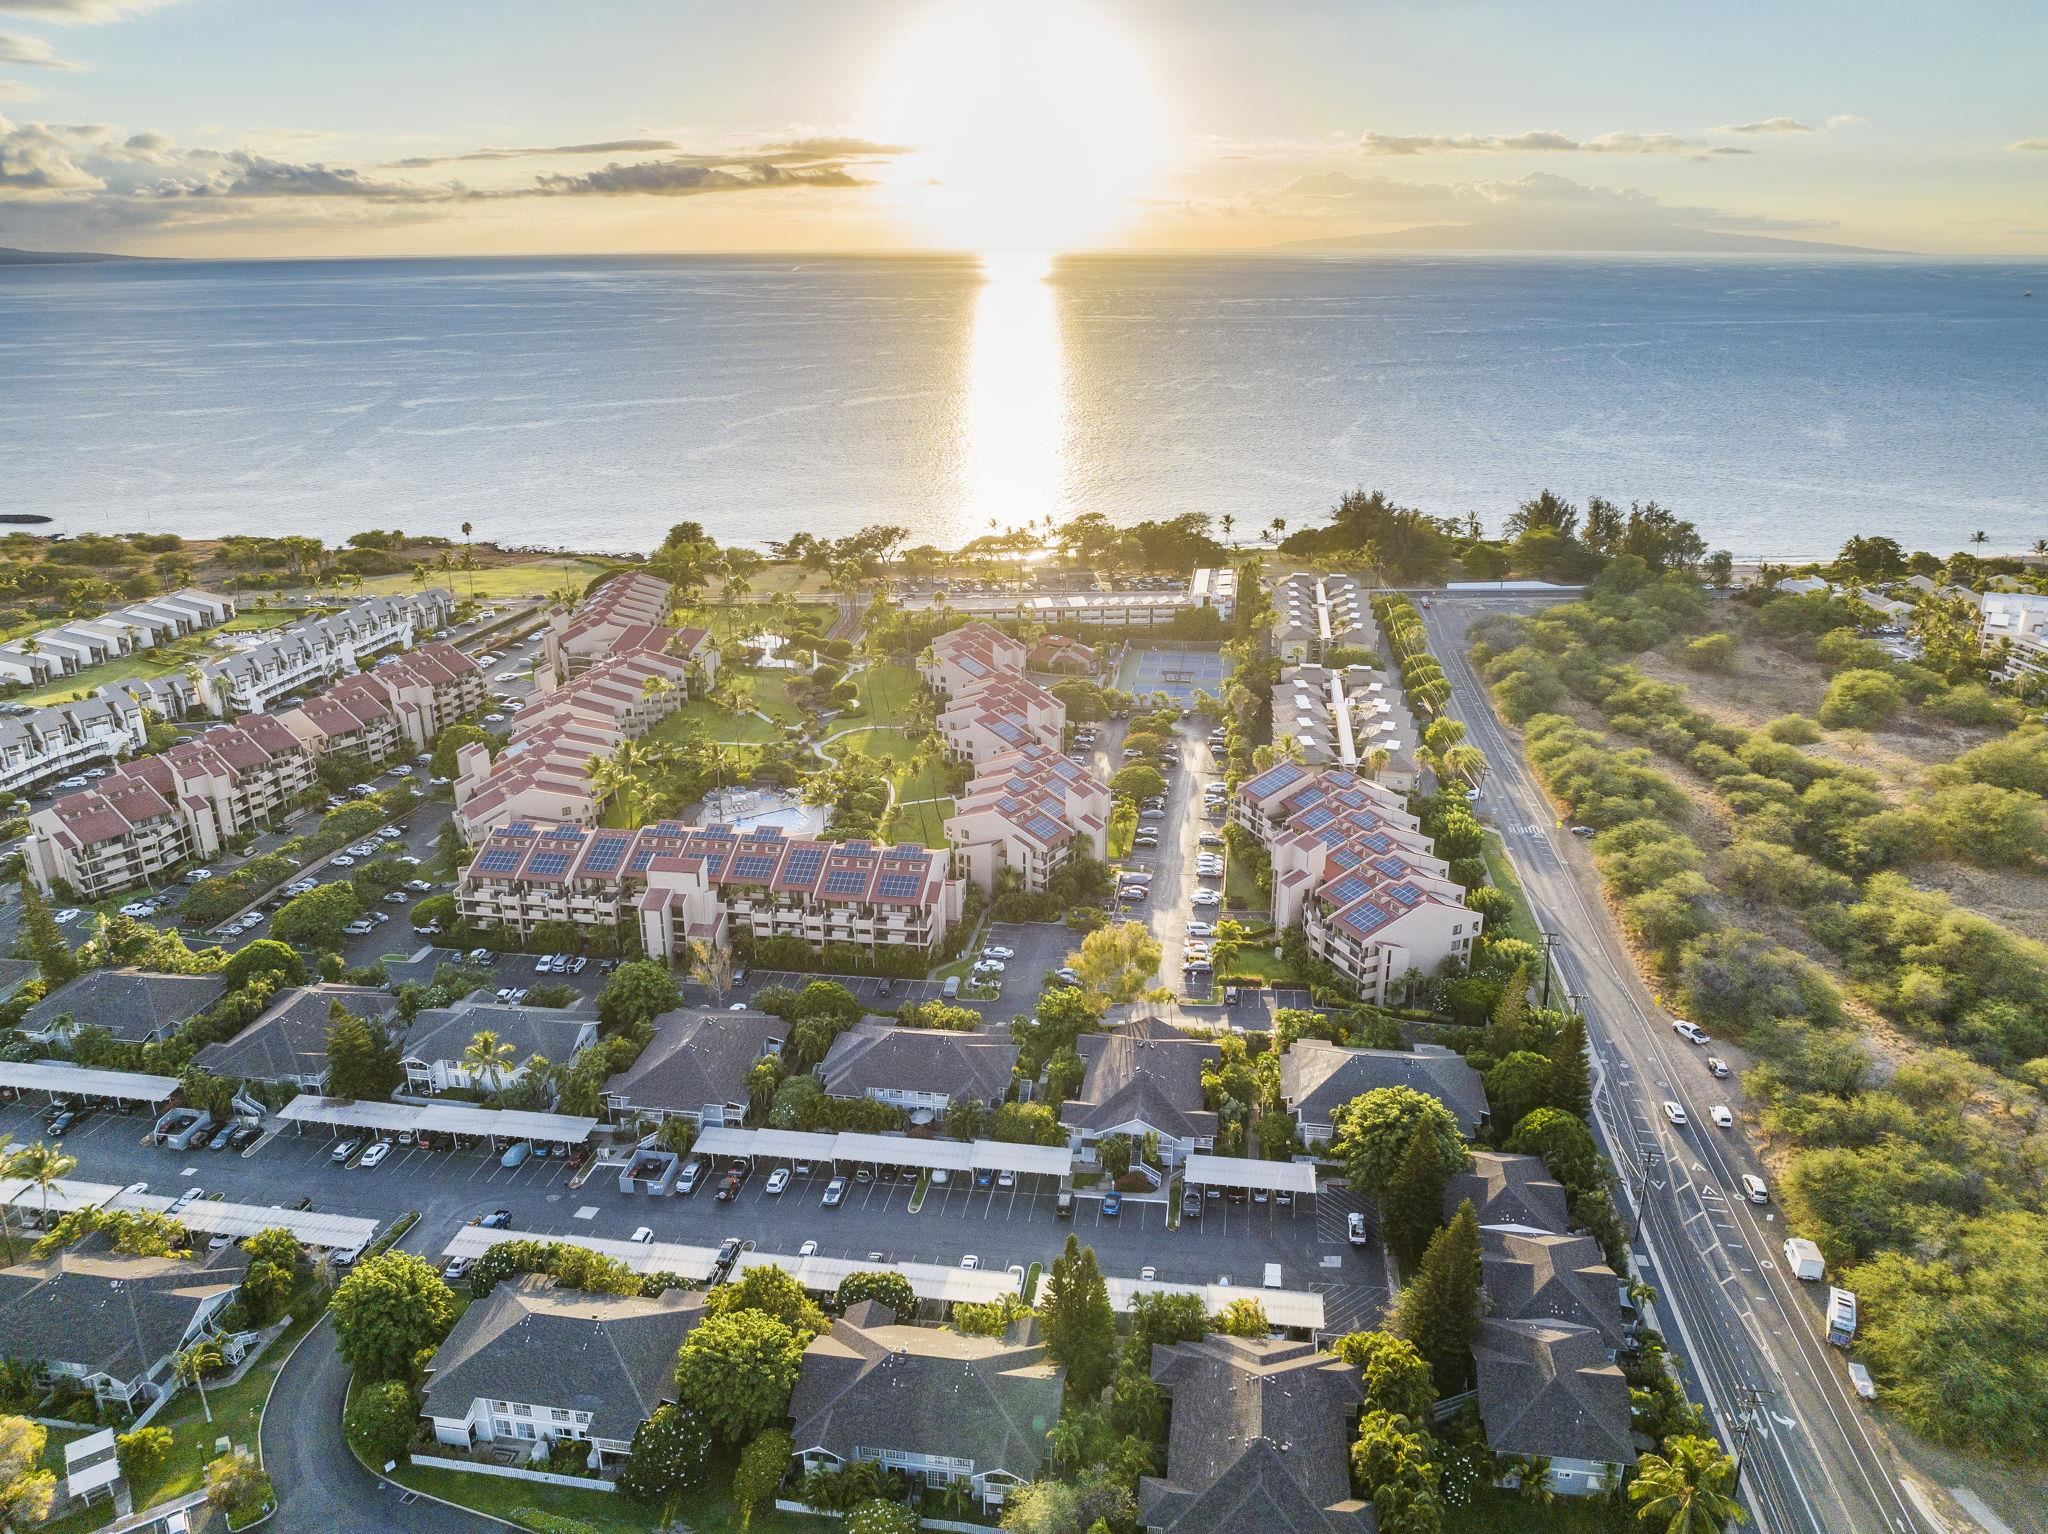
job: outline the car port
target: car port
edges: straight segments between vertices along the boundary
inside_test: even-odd
[[[586,1146],[599,1123],[595,1118],[527,1111],[486,1109],[466,1104],[370,1102],[319,1097],[308,1094],[293,1098],[276,1116],[302,1134],[307,1124],[323,1125],[336,1135],[353,1130],[390,1138],[427,1136],[481,1142],[495,1151],[524,1142],[536,1145]]]
[[[61,1097],[98,1105],[110,1102],[126,1105],[146,1104],[159,1111],[181,1088],[176,1077],[83,1067],[52,1061],[0,1062],[0,1086],[17,1095],[42,1091],[52,1103]]]

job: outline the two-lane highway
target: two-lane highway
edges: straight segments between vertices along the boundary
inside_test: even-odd
[[[1436,596],[1424,618],[1431,644],[1452,687],[1452,709],[1492,767],[1477,809],[1503,840],[1536,918],[1553,939],[1555,974],[1586,1015],[1596,1069],[1596,1103],[1606,1144],[1629,1183],[1640,1214],[1640,1238],[1674,1346],[1688,1365],[1724,1439],[1742,1449],[1742,1490],[1764,1534],[1829,1534],[1890,1529],[1919,1534],[1924,1525],[1897,1481],[1889,1446],[1871,1429],[1817,1326],[1817,1303],[1777,1260],[1786,1231],[1773,1206],[1753,1206],[1742,1195],[1740,1177],[1764,1168],[1738,1130],[1719,1130],[1707,1119],[1707,1104],[1740,1100],[1735,1081],[1717,1081],[1702,1067],[1702,1050],[1681,1040],[1641,976],[1601,899],[1590,855],[1557,822],[1551,804],[1504,729],[1465,654],[1468,627],[1501,605]],[[1687,1124],[1670,1123],[1662,1106],[1668,1099],[1684,1107]]]

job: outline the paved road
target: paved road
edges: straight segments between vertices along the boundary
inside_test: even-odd
[[[1502,607],[1436,596],[1424,622],[1453,691],[1452,708],[1493,768],[1477,809],[1502,836],[1539,923],[1555,936],[1556,975],[1586,1013],[1599,1079],[1595,1093],[1605,1140],[1642,1201],[1642,1238],[1677,1348],[1694,1371],[1720,1431],[1731,1444],[1746,1439],[1742,1487],[1763,1534],[1924,1529],[1894,1473],[1894,1457],[1849,1390],[1842,1358],[1826,1345],[1820,1316],[1825,1290],[1790,1279],[1777,1259],[1786,1232],[1774,1205],[1752,1206],[1738,1193],[1741,1174],[1766,1170],[1740,1131],[1713,1128],[1704,1108],[1721,1101],[1742,1109],[1736,1080],[1717,1081],[1704,1070],[1702,1052],[1678,1039],[1599,900],[1597,872],[1584,845],[1556,823],[1553,809],[1497,718],[1465,654],[1466,626]],[[1684,1104],[1690,1122],[1682,1128],[1667,1123],[1660,1104],[1668,1098]]]

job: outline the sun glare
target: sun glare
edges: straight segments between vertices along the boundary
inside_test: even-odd
[[[891,170],[889,196],[901,216],[936,246],[982,252],[1060,252],[1102,241],[1126,223],[1160,166],[1165,139],[1162,109],[1143,53],[1117,27],[1075,0],[949,0],[917,22],[889,52],[875,82],[866,118],[883,137],[912,148]]]

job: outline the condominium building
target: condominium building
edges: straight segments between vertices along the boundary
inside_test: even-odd
[[[138,758],[116,769],[90,789],[69,795],[30,816],[30,834],[25,845],[27,869],[46,893],[59,882],[89,901],[157,878],[181,861],[210,858],[242,833],[268,826],[317,786],[314,752],[273,715],[257,714],[217,727],[160,755]]]
[[[370,671],[347,678],[276,717],[318,754],[354,752],[373,764],[426,749],[433,737],[450,724],[481,709],[486,693],[483,671],[470,656],[446,642],[434,642],[408,653],[386,658]]]
[[[1362,771],[1383,785],[1405,794],[1417,784],[1419,734],[1398,682],[1367,664],[1334,668],[1316,663],[1283,666],[1270,701],[1274,745],[1309,766],[1335,766]]]
[[[1308,571],[1292,573],[1276,582],[1272,594],[1274,647],[1283,663],[1321,662],[1332,648],[1349,645],[1378,651],[1377,628],[1364,586],[1352,576]]]
[[[972,622],[935,637],[918,664],[921,678],[943,700],[952,701],[1000,676],[1020,676],[1026,668],[1028,649],[1022,642],[986,623]]]
[[[907,597],[903,605],[913,610],[944,604],[947,608],[977,620],[1015,620],[1057,630],[1085,627],[1146,629],[1167,626],[1188,612],[1212,608],[1226,624],[1234,616],[1237,593],[1237,571],[1226,568],[1196,570],[1185,586],[1111,588],[1096,586],[1077,591],[1034,591],[952,592],[928,598]]]
[[[2000,675],[2010,680],[2025,672],[2048,675],[2048,595],[2021,593],[1987,592],[1981,599],[1981,641],[1984,652],[2000,659]]]
[[[944,823],[955,874],[992,893],[1001,872],[1015,872],[1027,892],[1040,892],[1077,849],[1098,860],[1106,859],[1110,796],[1108,786],[1087,769],[1048,746],[1034,742],[992,758],[955,801],[955,812]]]
[[[46,706],[0,720],[0,789],[15,793],[98,766],[109,766],[145,743],[146,727],[141,706],[113,689],[103,689],[102,694],[80,701]]]
[[[465,837],[472,841],[515,819],[543,818],[585,825],[596,823],[602,800],[591,778],[592,762],[613,755],[623,741],[640,737],[689,700],[691,683],[704,673],[700,661],[655,650],[614,656],[536,698],[515,716],[511,742],[493,761],[483,744],[468,745],[457,753],[456,819]],[[703,636],[703,630],[666,631],[687,636]]]
[[[950,704],[937,716],[937,729],[949,758],[985,769],[996,759],[1035,743],[1057,751],[1063,747],[1067,708],[1055,695],[1016,674],[1001,674],[955,694]]]
[[[543,641],[546,658],[558,677],[574,676],[611,655],[643,647],[664,632],[673,597],[672,584],[642,572],[630,571],[613,577],[572,611],[560,607],[551,613]]]
[[[419,636],[446,626],[453,617],[455,598],[446,588],[432,588],[421,592],[368,598],[336,613],[302,619],[232,655],[202,665],[198,691],[209,710],[220,715],[266,711],[276,701],[360,669],[360,662],[391,649],[411,646]]]
[[[1444,964],[1467,964],[1482,927],[1481,916],[1463,905],[1464,892],[1394,791],[1341,769],[1314,770],[1284,761],[1240,786],[1232,806],[1232,820],[1258,837],[1272,858],[1275,923],[1285,926],[1301,921],[1310,952],[1356,987],[1361,1001],[1384,1006],[1411,970],[1434,975]]]
[[[459,881],[455,899],[463,922],[529,933],[540,923],[560,921],[637,933],[645,952],[672,961],[687,957],[691,941],[728,945],[774,937],[796,937],[815,947],[841,941],[874,951],[898,946],[925,950],[941,942],[962,911],[962,885],[947,875],[945,854],[913,843],[886,846],[862,840],[833,843],[792,837],[777,828],[694,827],[670,820],[632,830],[593,829],[567,822],[520,819],[495,828]]]
[[[130,653],[155,647],[223,623],[235,616],[236,608],[231,600],[193,588],[109,611],[96,619],[67,621],[0,645],[0,683],[43,684]]]

